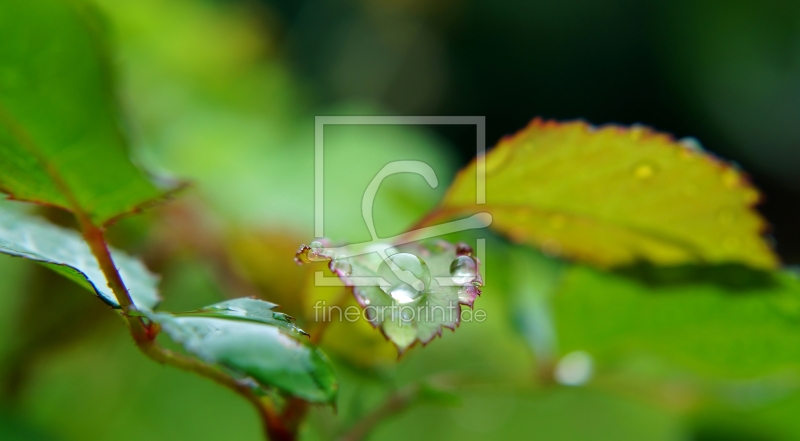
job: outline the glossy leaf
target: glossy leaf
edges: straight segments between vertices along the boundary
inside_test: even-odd
[[[237,319],[263,323],[284,328],[285,330],[295,332],[304,335],[309,335],[293,323],[293,318],[284,313],[273,310],[279,305],[273,303],[252,298],[238,298],[207,306],[198,310],[181,313],[175,315],[218,318]]]
[[[457,282],[451,273],[451,265],[458,256],[458,247],[446,241],[437,240],[412,243],[391,247],[387,244],[376,244],[364,249],[347,247],[339,249],[331,248],[318,250],[304,245],[297,253],[297,262],[328,261],[330,269],[346,286],[350,287],[363,312],[356,318],[366,320],[383,333],[385,337],[394,343],[401,354],[417,342],[428,343],[435,337],[441,335],[443,326],[453,330],[459,325],[461,316],[461,305],[472,307],[475,299],[480,293],[481,279],[476,259],[464,255],[465,251],[460,254],[473,263],[475,272],[473,277]],[[429,272],[424,276],[410,275],[411,267],[400,265],[387,273],[380,270],[384,260],[377,250],[385,252],[389,260],[398,256],[408,256],[413,263],[417,259],[423,262]],[[403,283],[415,278],[418,283],[424,278],[431,280],[420,290]]]
[[[516,135],[505,138],[485,156],[486,205],[476,205],[477,160],[460,172],[440,207],[439,216],[450,216],[487,210],[493,217],[492,227],[518,242],[537,246],[548,254],[585,261],[605,267],[629,264],[644,260],[659,264],[705,263],[741,263],[762,268],[774,268],[779,261],[761,235],[767,225],[753,208],[761,196],[741,171],[703,151],[694,140],[675,141],[671,136],[638,126],[628,128],[612,125],[593,127],[583,122],[556,123],[537,119]]]
[[[71,2],[56,0],[7,1],[0,17],[0,109],[0,190],[15,199],[56,206],[77,213],[84,213],[95,225],[102,225],[121,215],[138,210],[145,204],[164,195],[128,158],[127,145],[112,88],[112,80],[103,46],[84,10]]]
[[[81,236],[74,231],[53,225],[38,217],[6,210],[0,210],[0,252],[38,262],[51,269],[64,275],[96,293],[99,298],[114,308],[120,307],[95,258]],[[152,309],[160,300],[157,290],[158,277],[149,272],[141,262],[120,251],[111,249],[112,255],[123,280],[135,304],[138,309]]]
[[[553,303],[560,346],[564,352],[579,350],[588,352],[604,366],[624,366],[635,360],[655,360],[712,377],[749,377],[775,373],[783,369],[800,367],[800,279],[790,271],[771,274],[751,272],[740,266],[721,267],[694,272],[692,268],[674,269],[653,268],[643,275],[607,273],[580,266],[570,269]],[[720,283],[716,279],[728,281],[728,285]]]
[[[294,325],[286,315],[277,318],[267,316],[276,305],[253,299],[238,299],[207,307],[199,311],[216,311],[214,316],[198,316],[197,312],[177,314],[144,312],[149,319],[159,324],[162,330],[174,341],[182,345],[186,351],[207,363],[221,367],[246,382],[252,381],[255,389],[260,392],[273,387],[284,393],[314,402],[331,402],[336,398],[337,384],[331,363],[321,351],[301,341],[305,333]],[[247,313],[238,309],[246,307]]]

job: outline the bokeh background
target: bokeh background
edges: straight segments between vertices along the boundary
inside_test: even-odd
[[[280,304],[303,325],[312,325],[309,307],[317,299],[332,299],[336,290],[315,288],[307,270],[291,262],[296,246],[312,239],[314,115],[485,115],[488,146],[523,127],[532,118],[585,119],[593,123],[642,123],[681,137],[694,136],[711,152],[740,164],[766,196],[760,210],[770,220],[777,250],[786,264],[800,264],[800,3],[795,1],[585,0],[542,1],[410,0],[92,0],[93,12],[116,69],[117,87],[138,161],[157,173],[190,179],[195,185],[173,202],[120,222],[111,232],[113,243],[143,257],[163,278],[164,309],[189,309],[251,292]],[[322,345],[335,361],[342,383],[338,411],[315,409],[303,433],[307,439],[334,439],[395,391],[421,380],[434,385],[424,399],[380,424],[371,439],[714,440],[800,440],[798,380],[795,362],[783,363],[761,378],[736,367],[752,348],[745,346],[713,354],[714,366],[731,366],[731,373],[637,356],[608,364],[598,359],[595,378],[581,388],[544,384],[539,371],[569,350],[567,326],[582,327],[568,307],[552,314],[545,294],[567,265],[489,237],[485,294],[477,301],[490,318],[484,323],[468,323],[425,348],[416,347],[398,363],[393,347],[365,324],[333,324]],[[205,380],[154,364],[138,353],[116,317],[79,287],[30,263],[6,257],[0,258],[1,439],[59,440],[260,440],[256,414],[237,396]],[[436,204],[455,173],[475,155],[474,127],[341,127],[325,129],[326,235],[338,240],[369,240],[360,209],[362,192],[382,164],[399,159],[425,160],[435,169],[442,185],[432,190],[417,176],[392,176],[382,186],[373,212],[380,237],[400,233]],[[647,287],[622,281],[610,287],[637,295],[653,295]],[[752,344],[769,355],[781,328]],[[706,288],[672,288],[678,295],[717,296]],[[588,270],[576,283],[609,290]],[[40,209],[54,221],[69,225],[68,216]],[[653,342],[681,338],[659,328]],[[615,320],[598,300],[592,313]],[[705,329],[692,339],[726,339]],[[714,302],[683,306],[717,311]],[[650,332],[622,326],[621,333]]]

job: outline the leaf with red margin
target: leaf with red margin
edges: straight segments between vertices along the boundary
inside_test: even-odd
[[[177,188],[174,183],[165,183],[164,188],[157,186],[129,158],[128,143],[113,89],[113,80],[105,49],[86,6],[57,0],[31,0],[5,4],[0,20],[0,107],[0,190],[14,199],[58,207],[72,212],[98,226],[106,225],[122,215],[138,211]]]
[[[355,250],[351,247],[331,248],[323,240],[324,250],[313,250],[304,244],[297,252],[296,261],[301,264],[317,261],[327,262],[330,270],[347,286],[351,288],[355,298],[362,309],[361,319],[365,319],[382,332],[386,338],[393,342],[401,354],[419,341],[424,345],[441,334],[444,327],[454,330],[460,323],[462,305],[473,307],[474,301],[480,294],[481,279],[478,260],[474,259],[478,273],[472,283],[454,284],[450,271],[451,263],[460,255],[470,255],[472,250],[463,244],[455,245],[442,240],[429,240],[394,246],[375,244]],[[414,302],[401,305],[379,285],[386,283],[378,274],[378,268],[383,260],[377,251],[385,249],[387,254],[408,253],[415,255],[426,263],[431,273],[431,283]]]
[[[517,134],[502,139],[496,147],[460,172],[438,209],[426,218],[427,222],[475,212],[489,212],[493,218],[492,227],[517,242],[537,246],[547,253],[607,267],[626,265],[642,260],[664,265],[696,263],[739,263],[759,268],[775,268],[779,260],[762,236],[767,224],[753,208],[761,196],[736,167],[707,153],[692,139],[676,141],[672,136],[640,126],[625,127],[614,125],[595,127],[581,121],[561,123],[536,119]],[[485,165],[485,205],[474,204],[479,165]]]

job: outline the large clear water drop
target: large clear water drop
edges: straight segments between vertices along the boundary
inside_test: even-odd
[[[634,177],[640,180],[648,180],[652,178],[658,171],[658,167],[654,163],[647,161],[643,161],[634,165],[632,169],[632,173]]]
[[[310,249],[308,255],[308,259],[312,261],[322,261],[327,260],[324,251],[324,247],[322,243],[318,241],[314,241],[309,244]]]
[[[408,285],[417,291],[422,292],[430,286],[431,278],[431,273],[426,263],[416,255],[408,253],[398,253],[390,256],[380,264],[377,273],[382,279],[388,282],[389,286],[394,287],[402,282]]]
[[[462,285],[473,282],[477,277],[477,263],[471,256],[462,255],[453,260],[450,266],[450,273],[453,280],[456,284]]]
[[[338,258],[333,261],[332,265],[332,269],[346,276],[351,276],[353,269],[351,264],[347,258]]]
[[[393,299],[400,304],[405,304],[412,303],[420,297],[421,292],[410,285],[404,282],[400,282],[391,287],[388,292]]]

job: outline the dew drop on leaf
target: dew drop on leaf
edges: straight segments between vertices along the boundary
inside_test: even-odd
[[[702,152],[703,148],[699,141],[693,137],[684,137],[677,142],[687,149],[694,152]],[[679,150],[680,153],[684,153],[683,152]]]
[[[322,243],[318,241],[312,241],[309,246],[310,250],[308,254],[309,260],[314,261],[322,261],[327,260],[323,253],[324,247]]]
[[[393,299],[400,304],[406,304],[411,303],[420,297],[421,292],[410,285],[404,282],[400,282],[391,287],[388,292]]]
[[[632,141],[638,141],[642,138],[646,131],[645,127],[637,124],[633,124],[630,128],[628,132],[630,137]]]
[[[332,270],[341,273],[342,275],[349,276],[352,274],[353,269],[350,263],[347,258],[341,257],[334,260],[332,264]]]
[[[416,255],[408,253],[398,253],[390,256],[380,264],[376,273],[393,287],[400,282],[404,282],[417,291],[423,291],[429,287],[431,280],[431,272],[426,263]]]
[[[450,273],[454,282],[457,284],[462,285],[473,282],[477,277],[477,264],[473,258],[469,256],[459,256],[450,264]]]
[[[638,179],[643,180],[649,179],[655,175],[657,170],[655,165],[649,162],[640,162],[635,165],[632,170],[633,175]]]
[[[227,309],[228,311],[243,315],[247,315],[247,309],[241,307],[235,306],[228,306]]]

